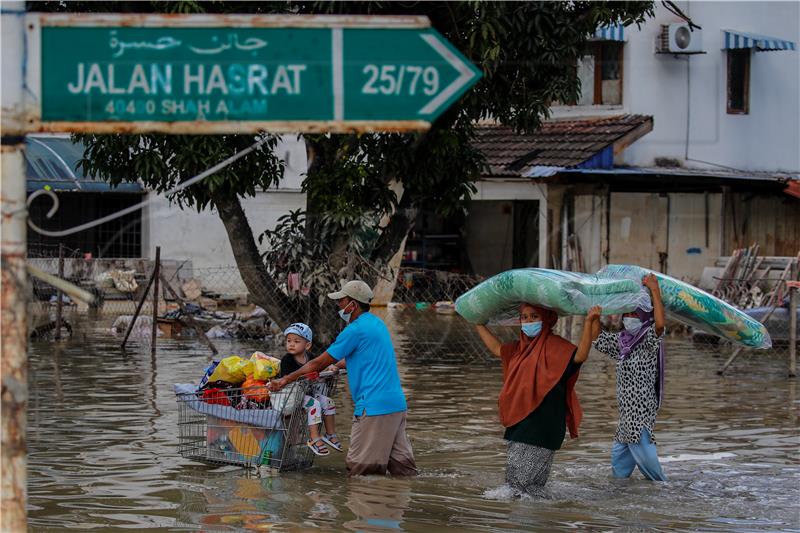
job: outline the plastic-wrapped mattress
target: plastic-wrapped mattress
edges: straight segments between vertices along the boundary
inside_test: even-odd
[[[603,308],[603,314],[616,314],[634,311],[646,296],[641,289],[641,279],[648,273],[655,274],[659,282],[665,309],[672,317],[694,327],[750,347],[766,349],[772,345],[769,334],[761,323],[727,303],[687,283],[641,267],[630,265],[609,265],[595,274],[587,274],[536,268],[509,270],[486,280],[457,299],[456,311],[467,320],[474,323],[501,322],[518,316],[518,304],[525,302],[551,309],[563,315],[585,315],[592,306],[598,305]]]

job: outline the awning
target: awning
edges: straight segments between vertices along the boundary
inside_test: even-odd
[[[623,25],[612,25],[610,26],[603,26],[597,29],[592,40],[613,41],[626,41],[626,38]]]
[[[753,48],[757,51],[792,50],[796,50],[796,44],[792,41],[740,31],[732,30],[722,30],[724,34],[724,43],[723,50],[734,49],[742,49]]]
[[[72,142],[68,136],[60,135],[28,135],[26,139],[25,159],[26,163],[26,186],[28,193],[47,187],[54,191],[121,193],[141,193],[145,191],[139,184],[125,182],[113,187],[105,181],[88,177],[80,169],[76,168],[76,164],[83,156],[85,148],[83,144]]]

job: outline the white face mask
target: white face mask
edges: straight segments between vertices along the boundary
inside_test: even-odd
[[[631,317],[623,317],[623,323],[624,329],[630,333],[635,333],[641,328],[642,324],[641,320],[639,318]]]
[[[352,312],[348,313],[345,312],[345,308],[346,310],[348,306],[349,308],[349,304],[343,309],[339,309],[338,313],[342,320],[349,324],[349,323],[351,319]]]

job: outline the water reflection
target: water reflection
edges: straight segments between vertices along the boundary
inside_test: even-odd
[[[798,489],[800,485],[797,382],[786,378],[785,359],[764,354],[740,360],[730,376],[716,376],[720,358],[682,341],[670,341],[665,401],[655,429],[668,483],[647,483],[636,472],[630,481],[613,480],[609,474],[609,456],[616,417],[613,364],[593,352],[583,370],[577,387],[585,412],[580,439],[567,441],[556,457],[546,500],[510,499],[503,494],[505,448],[495,407],[502,378],[499,367],[404,357],[400,368],[410,407],[408,429],[422,475],[413,479],[370,478],[346,480],[343,454],[320,458],[312,471],[260,478],[231,467],[212,468],[182,460],[177,454],[177,412],[171,384],[197,381],[210,356],[204,347],[162,340],[155,360],[144,346],[123,354],[97,323],[81,337],[63,344],[33,343],[30,356],[29,480],[29,515],[32,530],[151,528],[168,530],[379,531],[477,530],[606,530],[624,526],[634,529],[698,529],[706,531],[774,531],[800,528]],[[418,322],[418,316],[401,333],[414,336],[417,327],[458,339],[460,324],[450,318]],[[348,435],[352,406],[344,386],[339,394],[341,434]],[[222,353],[244,353],[262,346],[219,342]],[[391,315],[387,320],[397,329],[401,319]]]
[[[348,480],[346,487],[347,493],[346,506],[356,517],[343,523],[344,528],[353,531],[376,531],[401,530],[404,514],[408,508],[411,501],[411,482],[406,479],[383,479],[370,476],[368,477]]]

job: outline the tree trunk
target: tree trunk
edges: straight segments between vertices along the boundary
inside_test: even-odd
[[[408,194],[404,194],[398,204],[387,225],[382,232],[380,237],[371,257],[372,262],[380,265],[387,264],[392,257],[397,253],[404,240],[413,228],[420,208],[413,202]]]
[[[240,202],[238,198],[230,198],[226,196],[212,193],[212,199],[226,230],[236,263],[243,281],[250,294],[252,302],[264,309],[272,320],[283,329],[296,320],[299,310],[297,304],[287,297],[266,270],[255,242],[252,231]]]
[[[308,304],[301,315],[313,329],[315,352],[319,353],[323,350],[333,341],[340,330],[342,323],[336,313],[336,307],[327,298],[327,288],[311,286],[308,297]],[[337,144],[333,138],[314,136],[306,136],[304,140],[307,156],[307,168],[306,179],[312,179],[330,161],[336,156],[336,149]],[[306,204],[306,216],[305,229],[306,241],[310,243],[318,239],[321,231],[320,223],[326,207],[307,195]],[[313,260],[326,260],[330,266],[335,263],[335,259],[331,257],[313,257],[314,253],[310,248],[304,252]]]

